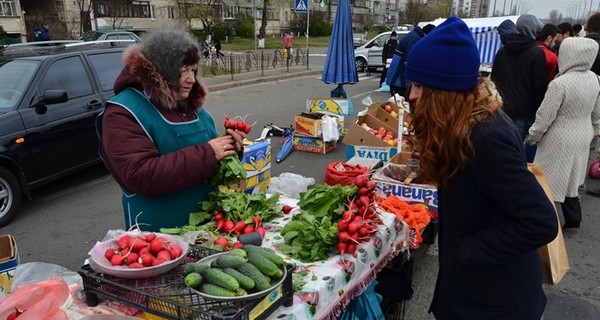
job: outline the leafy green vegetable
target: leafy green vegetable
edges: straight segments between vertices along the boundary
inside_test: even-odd
[[[237,155],[232,155],[224,158],[219,161],[219,166],[217,172],[214,176],[209,179],[208,183],[210,186],[217,187],[223,185],[229,187],[239,182],[240,179],[247,179],[246,171],[244,168],[242,163]]]
[[[190,214],[189,221],[189,225],[198,225],[210,221],[215,212],[223,212],[226,219],[231,219],[235,221],[243,221],[247,224],[251,223],[254,216],[259,216],[262,221],[269,221],[276,217],[281,216],[282,212],[278,205],[279,198],[279,194],[274,194],[269,197],[263,194],[250,195],[242,191],[234,190],[221,192],[211,192],[208,196],[208,200],[198,203],[199,211]]]
[[[303,214],[307,213],[317,217],[322,217],[327,215],[339,217],[345,209],[345,205],[349,199],[357,195],[359,189],[355,185],[345,186],[338,185],[332,186],[320,184],[300,194],[300,198],[298,204],[302,210]]]

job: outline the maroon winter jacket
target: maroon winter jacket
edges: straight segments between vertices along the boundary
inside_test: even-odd
[[[160,156],[157,148],[131,114],[122,107],[109,103],[104,112],[103,118],[101,152],[104,161],[116,181],[129,192],[145,196],[162,196],[183,190],[195,184],[205,181],[216,173],[218,162],[211,146],[207,143],[193,145],[172,153]],[[196,110],[201,107],[207,92],[196,83],[187,100],[187,107],[177,103],[176,92],[160,74],[151,62],[144,57],[137,45],[131,45],[124,54],[125,67],[115,82],[114,90],[116,95],[128,87],[132,87],[149,95],[152,102],[166,119],[173,122],[189,121],[196,118]]]

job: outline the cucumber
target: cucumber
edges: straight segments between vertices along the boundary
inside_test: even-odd
[[[215,268],[210,268],[205,270],[202,274],[203,277],[206,282],[222,287],[226,289],[234,292],[240,288],[239,284],[236,279],[220,270]]]
[[[183,267],[182,271],[184,276],[186,276],[191,273],[195,272],[200,274],[205,270],[209,268],[209,266],[205,264],[194,262],[189,262],[191,263],[186,263]]]
[[[246,259],[242,257],[234,255],[228,254],[223,254],[219,256],[211,263],[211,267],[224,268],[233,268],[247,261],[246,260]]]
[[[243,258],[247,258],[247,255],[245,251],[241,249],[234,249],[229,252],[230,255],[239,256]]]
[[[204,283],[200,286],[199,291],[201,292],[212,296],[227,297],[235,297],[236,293],[234,292],[213,284],[209,283]]]
[[[253,265],[249,263],[245,263],[240,265],[235,268],[236,270],[254,280],[255,284],[255,289],[259,291],[267,290],[271,287],[270,278],[263,274]]]
[[[202,281],[202,277],[199,273],[193,272],[189,273],[185,277],[184,281],[187,287],[196,289],[201,286]]]
[[[248,290],[253,289],[255,286],[255,282],[249,277],[232,268],[226,268],[222,271],[229,275],[233,277],[237,280],[240,285],[241,288]]]
[[[278,279],[282,277],[283,273],[279,267],[274,263],[259,253],[252,250],[248,253],[248,261],[258,269],[262,273],[272,278]]]
[[[249,252],[250,251],[254,251],[259,253],[277,265],[282,266],[284,265],[284,259],[280,256],[273,250],[269,248],[260,247],[260,246],[249,245],[245,245],[243,249]]]

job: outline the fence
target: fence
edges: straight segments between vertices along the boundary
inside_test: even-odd
[[[271,53],[247,51],[242,53],[234,53],[221,57],[217,57],[215,52],[211,52],[206,56],[202,56],[199,63],[200,69],[202,75],[231,75],[231,79],[234,80],[234,75],[254,71],[262,71],[264,76],[264,70],[279,68],[287,68],[289,72],[289,67],[296,65],[304,65],[309,69],[308,53],[308,49],[304,50],[300,49],[294,49],[293,53],[288,59],[284,58],[283,50],[275,50]]]

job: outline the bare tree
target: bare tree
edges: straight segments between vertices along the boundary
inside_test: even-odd
[[[113,30],[120,29],[125,22],[128,15],[127,13],[130,6],[130,2],[121,0],[94,0],[93,3],[95,7],[97,16],[102,16],[108,20]]]
[[[215,22],[219,20],[219,10],[218,5],[223,3],[221,0],[177,0],[177,5],[180,18],[185,20],[188,28],[192,28],[192,21],[197,18],[202,24],[205,33],[209,34],[211,29]]]
[[[79,31],[80,35],[84,33],[86,28],[85,29],[86,24],[90,23],[89,18],[90,20],[90,12],[93,6],[93,1],[91,0],[75,0],[74,2],[77,7],[79,10]]]
[[[401,19],[399,20],[416,26],[419,22],[424,21],[431,20],[432,15],[430,3],[426,1],[414,0],[408,0],[405,5],[404,9],[400,13]]]
[[[375,26],[376,22],[375,15],[371,14],[355,14],[355,21],[358,26],[359,26],[358,30],[364,32],[369,31]]]
[[[263,0],[262,10],[262,14],[261,25],[259,29],[259,33],[258,36],[260,39],[264,39],[266,35],[267,20],[268,14],[267,15],[269,4],[269,0]],[[308,1],[306,5],[309,5]]]

